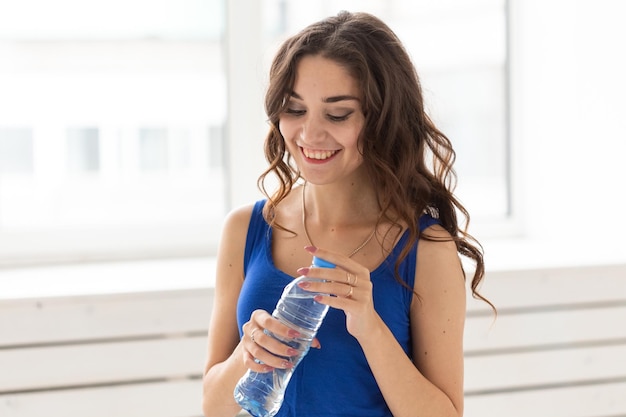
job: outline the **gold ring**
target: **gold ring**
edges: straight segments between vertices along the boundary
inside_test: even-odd
[[[352,277],[354,277],[354,275],[348,272],[346,272],[346,276],[347,282],[348,285],[352,285]]]
[[[349,286],[349,290],[347,294],[343,297],[347,298],[351,298],[352,296],[354,287],[353,286]]]
[[[250,336],[250,340],[251,338],[252,342],[256,343],[255,339],[254,338],[254,334],[258,329],[259,331],[259,328],[255,328],[251,333]]]

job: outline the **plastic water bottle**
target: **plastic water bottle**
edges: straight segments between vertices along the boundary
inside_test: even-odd
[[[328,306],[317,302],[313,299],[318,293],[303,290],[297,284],[303,281],[319,281],[318,279],[301,276],[295,279],[285,287],[281,297],[272,315],[286,325],[300,333],[299,338],[289,339],[284,339],[265,330],[265,333],[297,350],[298,355],[283,358],[294,365],[288,369],[277,369],[264,373],[260,373],[249,370],[240,380],[234,389],[234,398],[241,407],[255,417],[270,417],[275,415],[281,407],[287,385],[297,365],[308,352],[311,344],[328,310]],[[317,267],[335,268],[335,265],[314,256],[312,266]]]

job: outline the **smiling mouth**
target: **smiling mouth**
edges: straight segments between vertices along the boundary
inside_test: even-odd
[[[321,160],[325,160],[332,157],[333,156],[339,151],[335,150],[333,151],[327,150],[314,150],[310,149],[302,148],[302,153],[303,151],[304,156],[310,159]]]

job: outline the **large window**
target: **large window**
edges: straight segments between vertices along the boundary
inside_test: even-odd
[[[510,214],[507,148],[507,75],[506,0],[389,0],[304,2],[299,0],[98,0],[86,2],[77,0],[22,0],[0,3],[0,263],[187,255],[209,255],[214,253],[221,223],[228,208],[255,198],[256,179],[264,166],[262,143],[265,133],[262,97],[269,61],[280,41],[311,22],[344,9],[369,11],[383,18],[405,42],[421,76],[429,112],[457,149],[458,194],[473,216],[474,224],[506,218]]]
[[[210,253],[215,233],[225,213],[223,154],[226,94],[223,59],[224,6],[221,0],[101,0],[87,2],[76,0],[22,0],[0,4],[0,193],[0,261],[17,262]]]
[[[508,116],[507,0],[381,0],[359,1],[331,0],[316,2],[304,2],[296,0],[266,0],[267,32],[269,39],[275,43],[313,21],[343,10],[371,12],[382,18],[396,32],[407,48],[420,75],[428,111],[442,131],[451,139],[457,153],[458,195],[477,222],[502,221],[510,215],[507,120]]]

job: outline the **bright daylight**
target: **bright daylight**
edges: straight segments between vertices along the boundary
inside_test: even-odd
[[[347,416],[606,417],[626,415],[626,271],[625,116],[626,60],[622,55],[626,4],[620,0],[328,0],[318,1],[286,0],[0,0],[0,417],[78,417]],[[305,299],[321,313],[315,330],[294,322],[282,293],[288,283],[298,304]],[[264,194],[257,181],[269,169]],[[260,382],[269,393],[257,399]]]

